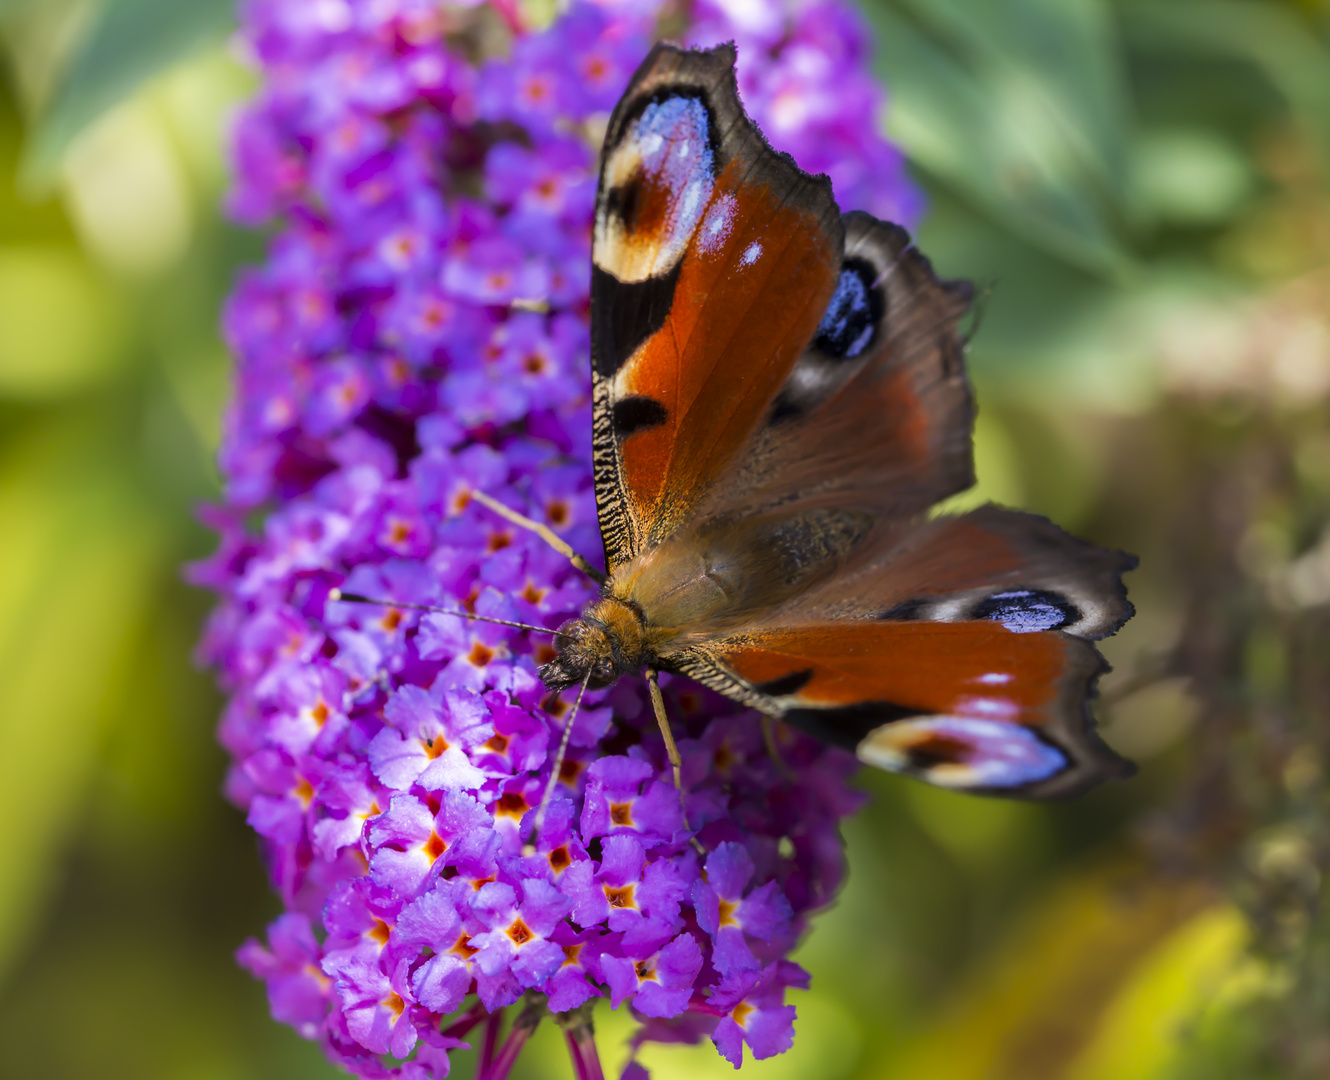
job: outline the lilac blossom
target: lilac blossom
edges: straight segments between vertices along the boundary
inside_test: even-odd
[[[541,1015],[561,1021],[579,1078],[600,1077],[589,1011],[599,998],[643,1021],[634,1043],[710,1039],[730,1062],[782,1052],[792,1042],[794,1010],[785,993],[808,979],[786,955],[844,877],[838,822],[857,807],[851,756],[783,728],[775,761],[755,716],[685,680],[661,680],[683,758],[683,805],[640,679],[586,694],[538,832],[532,834],[569,711],[535,676],[552,651],[547,636],[404,605],[438,607],[553,628],[580,611],[593,589],[562,557],[472,498],[480,491],[544,522],[588,556],[600,550],[590,472],[588,301],[597,132],[656,34],[660,0],[574,2],[548,28],[526,26],[519,5],[403,0],[246,0],[242,36],[264,85],[235,127],[232,215],[274,229],[266,262],[238,281],[223,320],[238,367],[220,455],[225,502],[204,512],[219,547],[191,576],[221,596],[200,648],[229,695],[219,734],[232,759],[225,793],[248,814],[285,911],[238,959],[267,985],[272,1012],[360,1077],[444,1078],[453,1049],[474,1044],[481,1080],[502,1080]],[[860,18],[842,2],[739,4],[698,0],[682,33],[692,45],[735,39],[743,100],[775,146],[832,178],[840,203],[909,223],[920,207],[897,152],[875,132],[883,95],[869,73],[869,42]],[[400,607],[338,602],[332,590],[394,600]]]

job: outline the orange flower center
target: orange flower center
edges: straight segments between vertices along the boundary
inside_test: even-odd
[[[520,819],[530,807],[522,794],[514,792],[510,792],[502,795],[496,804],[496,816],[506,816]]]

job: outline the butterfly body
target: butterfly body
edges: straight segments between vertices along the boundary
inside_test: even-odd
[[[954,788],[1031,797],[1060,796],[1129,770],[1095,735],[1087,704],[1103,663],[1090,641],[1114,631],[1131,613],[1119,577],[1135,560],[1076,540],[1042,518],[989,506],[959,517],[928,517],[932,504],[973,484],[972,405],[958,326],[970,303],[968,285],[939,280],[903,229],[860,213],[840,214],[825,178],[810,177],[768,146],[738,102],[731,46],[692,52],[661,44],[643,62],[609,122],[603,154],[593,247],[592,311],[593,445],[597,504],[608,574],[598,598],[559,631],[557,657],[540,671],[548,687],[601,686],[644,668],[676,672],[855,751],[863,761]]]
[[[691,531],[640,554],[616,569],[603,586],[601,598],[591,603],[581,618],[561,627],[561,655],[541,671],[551,690],[575,685],[593,670],[590,686],[597,687],[651,665],[671,670],[672,659],[721,635],[741,629],[750,619],[773,611],[832,573],[872,525],[867,515],[821,511],[785,519],[758,518],[713,525],[700,534]]]

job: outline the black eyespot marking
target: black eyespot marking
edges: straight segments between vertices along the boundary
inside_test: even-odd
[[[888,701],[877,701],[830,708],[802,708],[789,710],[781,714],[781,718],[822,741],[854,751],[866,736],[884,724],[919,716],[920,709],[904,707]]]
[[[634,232],[639,206],[642,187],[640,175],[634,177],[633,181],[609,189],[604,196],[604,212],[623,222],[626,230],[630,233]]]
[[[803,414],[805,410],[801,404],[797,402],[793,395],[782,390],[775,402],[770,419],[770,423],[778,424]]]
[[[859,356],[873,344],[880,322],[886,311],[885,292],[877,281],[877,271],[872,263],[857,257],[845,261],[835,290],[814,337],[813,347],[827,358],[849,360]]]
[[[611,378],[644,342],[662,327],[670,311],[683,260],[679,260],[668,273],[638,282],[624,282],[592,263],[592,354],[594,370],[603,378]]]
[[[935,732],[923,740],[909,746],[905,751],[909,767],[921,771],[927,771],[939,765],[967,763],[972,751],[970,744],[952,736]]]
[[[969,614],[972,619],[987,619],[999,622],[1012,632],[1025,633],[1059,629],[1080,621],[1083,613],[1062,594],[1045,590],[1021,589],[994,594],[979,602]]]
[[[915,621],[921,619],[929,601],[922,598],[912,598],[898,604],[876,616],[876,620],[907,621]]]
[[[790,695],[796,693],[806,685],[811,679],[813,674],[812,669],[799,670],[784,676],[755,685],[757,691],[767,696],[778,697]]]
[[[668,419],[668,411],[657,400],[643,396],[634,396],[616,402],[613,407],[613,419],[615,432],[621,438],[625,438],[637,432],[660,426]]]

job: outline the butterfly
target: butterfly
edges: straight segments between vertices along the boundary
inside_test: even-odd
[[[974,484],[972,400],[960,325],[972,302],[968,284],[939,279],[904,229],[860,212],[840,213],[827,178],[808,175],[768,144],[739,102],[733,45],[694,51],[660,43],[646,57],[611,115],[604,140],[592,242],[591,335],[594,487],[607,574],[602,575],[551,532],[478,492],[482,504],[537,531],[601,584],[600,596],[556,632],[556,656],[539,670],[550,690],[607,686],[623,675],[645,673],[678,784],[679,762],[656,680],[657,670],[686,676],[746,706],[854,752],[862,762],[954,789],[1031,798],[1064,796],[1132,771],[1096,735],[1088,704],[1105,664],[1092,642],[1112,633],[1133,614],[1120,578],[1137,560],[1075,539],[1042,517],[989,505],[959,516],[930,516],[930,507]]]
[[[973,485],[972,404],[959,325],[972,300],[967,284],[939,280],[903,229],[860,212],[840,213],[826,178],[810,176],[769,146],[738,100],[732,44],[701,52],[660,44],[643,61],[609,120],[602,155],[593,239],[591,303],[594,486],[607,570],[600,597],[559,631],[557,656],[539,672],[547,687],[602,686],[642,669],[671,671],[852,751],[864,762],[952,788],[1029,797],[1063,796],[1131,770],[1096,736],[1087,703],[1105,663],[1091,642],[1115,631],[1133,612],[1120,579],[1136,559],[1079,541],[1038,516],[989,506],[958,516],[927,516],[934,503]]]

